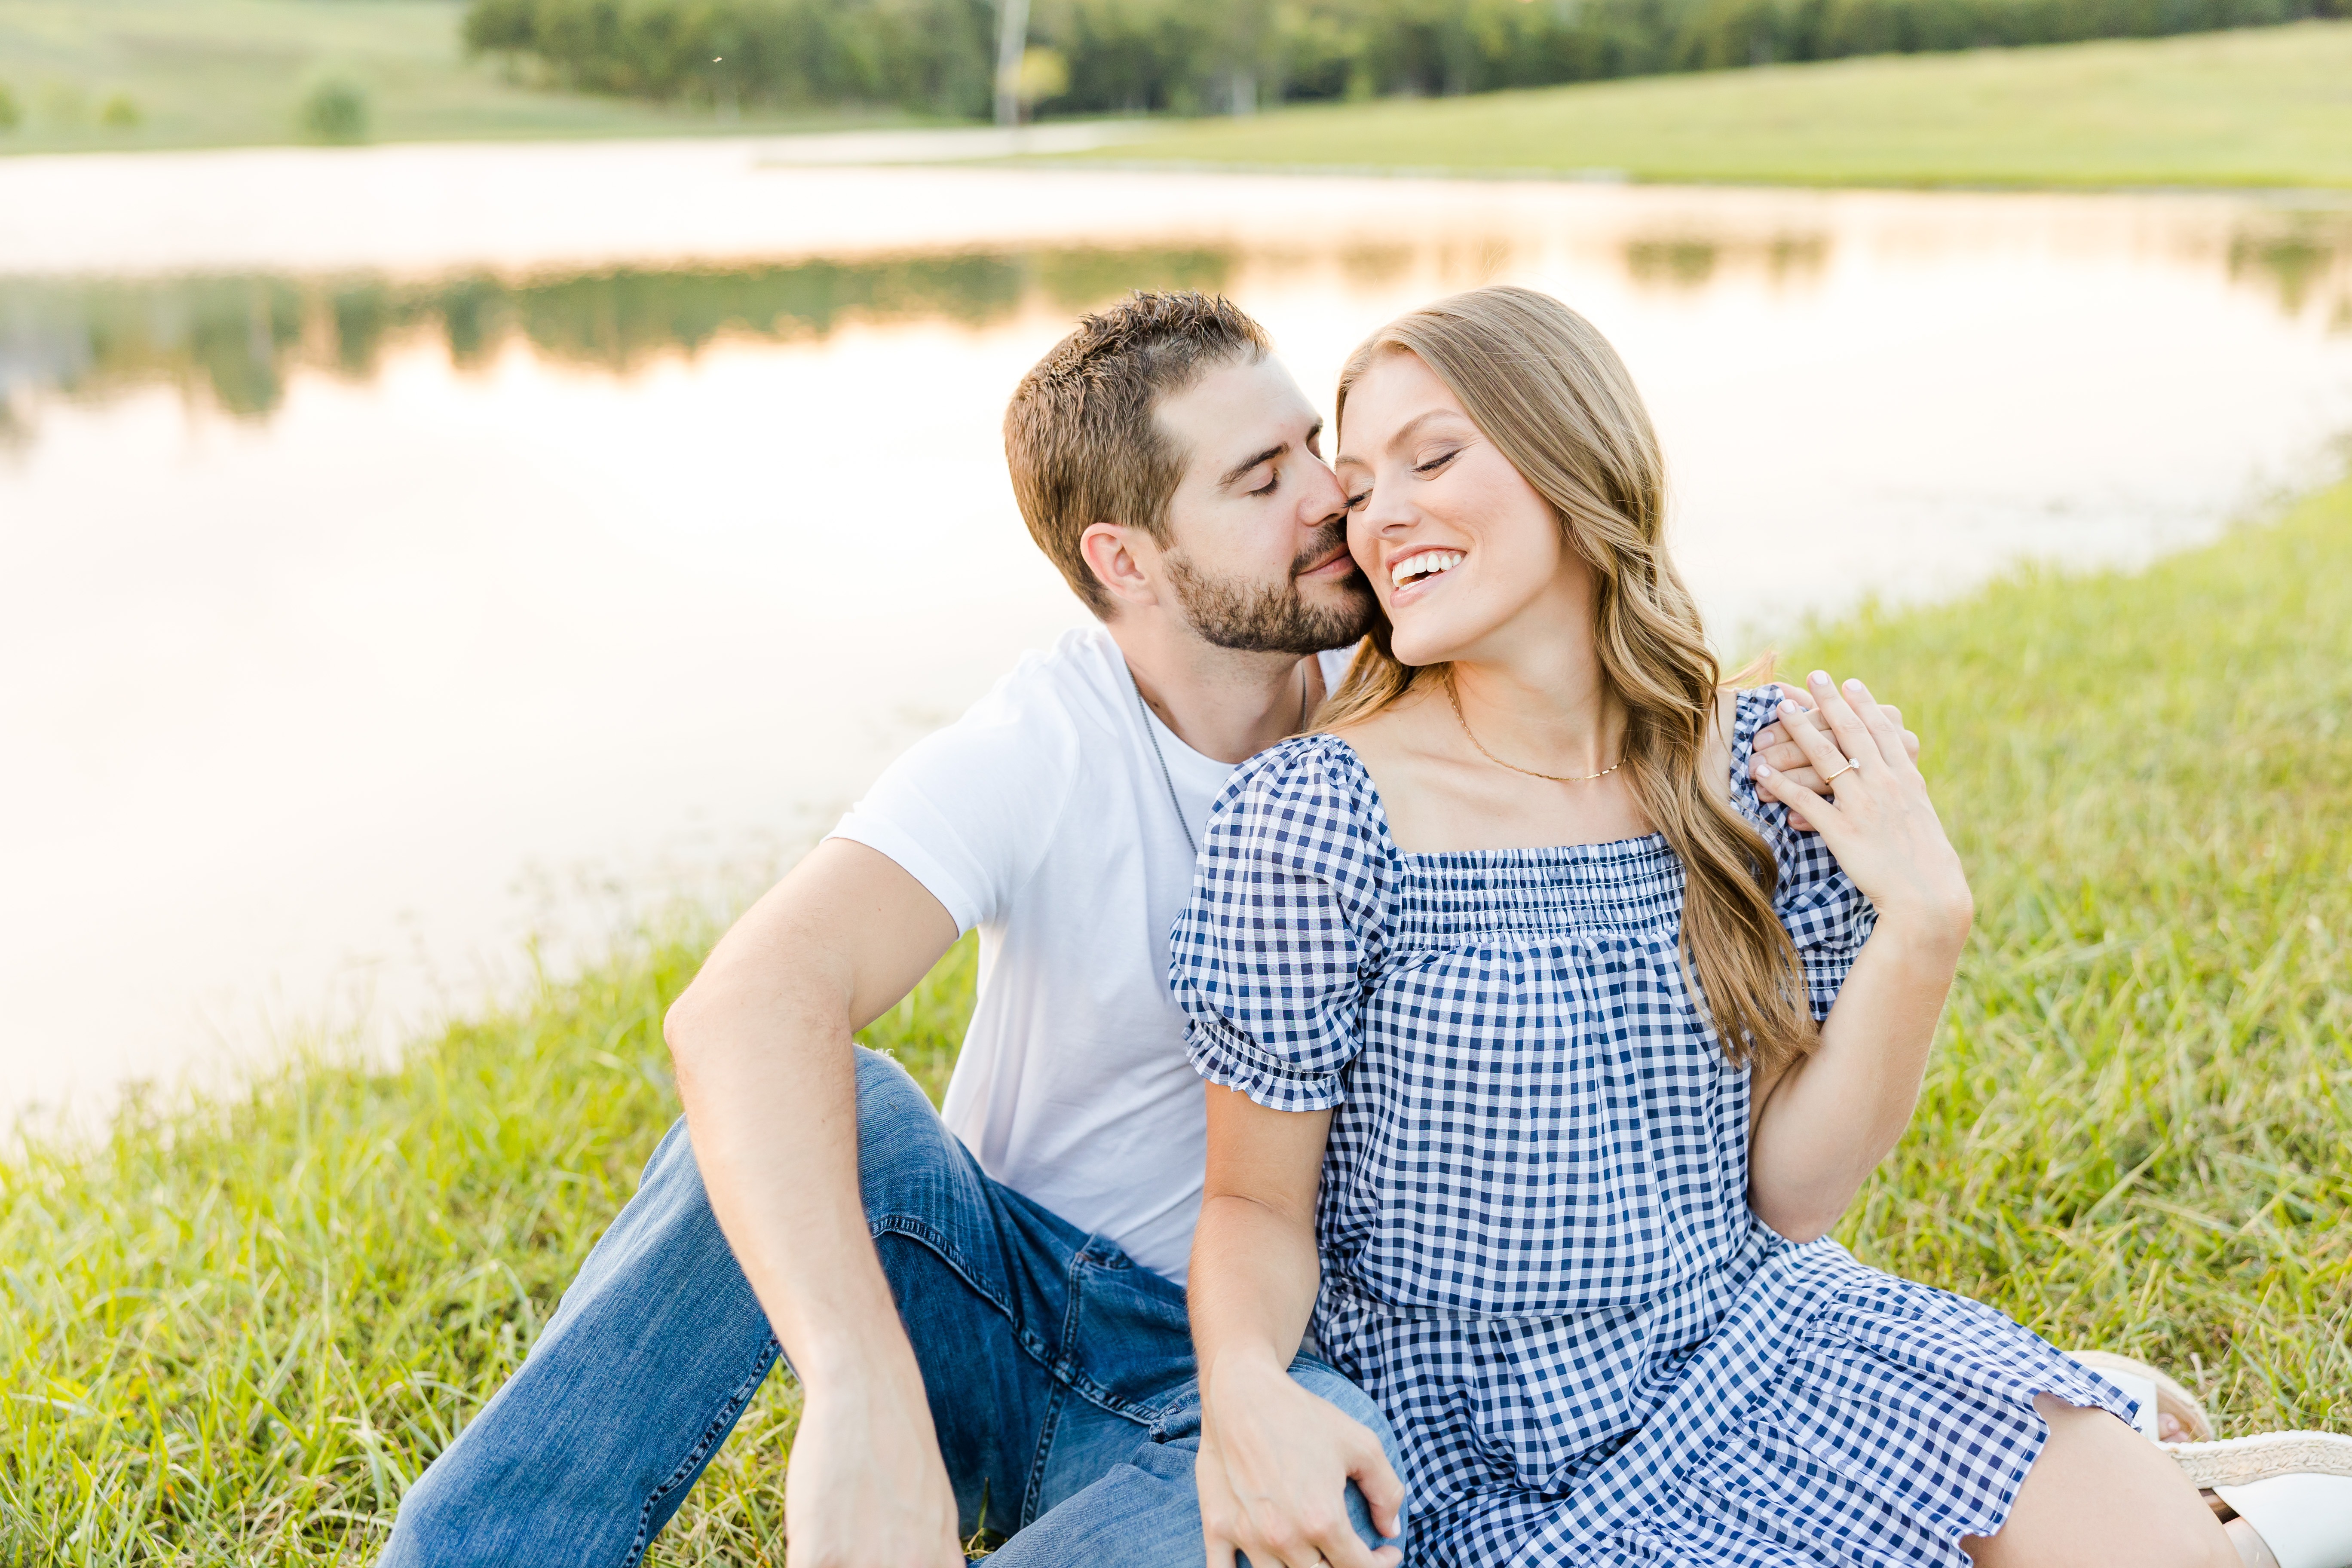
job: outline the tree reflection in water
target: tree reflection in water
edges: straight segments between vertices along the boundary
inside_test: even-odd
[[[438,337],[458,368],[482,367],[517,339],[549,360],[625,376],[667,353],[692,355],[723,336],[775,342],[822,339],[849,322],[936,321],[982,329],[1034,304],[1072,313],[1139,287],[1229,288],[1244,258],[1233,247],[962,250],[861,260],[816,259],[761,265],[614,268],[505,277],[485,272],[415,281],[375,276],[191,276],[159,279],[0,278],[0,447],[29,438],[33,400],[47,394],[100,400],[138,387],[170,384],[236,416],[263,418],[278,407],[293,371],[311,367],[359,382],[373,378],[390,344]],[[2189,242],[2200,257],[2220,261],[2232,283],[2264,293],[2289,318],[2317,310],[2333,330],[2352,330],[2352,213],[2282,211],[2240,221],[2217,258],[2209,240]],[[1750,237],[1674,230],[1624,240],[1615,261],[1636,289],[1697,293],[1736,273],[1755,271],[1774,286],[1809,286],[1823,277],[1833,242],[1821,232]],[[1358,247],[1339,258],[1349,285],[1368,286],[1407,271],[1418,253],[1412,246]]]
[[[1224,249],[1201,248],[971,252],[857,261],[820,260],[735,268],[625,268],[504,279],[486,273],[415,282],[372,277],[214,276],[155,279],[0,279],[0,438],[24,428],[23,397],[47,393],[100,399],[144,385],[174,384],[238,416],[265,417],[278,405],[292,370],[313,365],[357,381],[374,377],[388,343],[437,335],[459,367],[482,366],[518,336],[548,359],[625,375],[667,353],[691,355],[723,335],[771,341],[821,339],[850,321],[944,321],[978,329],[1012,316],[1032,300],[1067,311],[1103,302],[1134,287],[1223,289],[1236,258]]]

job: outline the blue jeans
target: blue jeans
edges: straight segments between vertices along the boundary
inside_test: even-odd
[[[967,1536],[982,1523],[1013,1537],[990,1562],[1001,1568],[1162,1568],[1204,1561],[1192,1463],[1200,1435],[1197,1387],[1182,1290],[987,1176],[895,1060],[860,1048],[856,1064],[862,1195],[880,1259],[921,1368],[938,1436]],[[639,1190],[596,1247],[520,1370],[405,1495],[383,1567],[625,1568],[638,1562],[725,1438],[781,1353],[777,1339],[714,1221],[681,1120],[656,1148]],[[1381,1436],[1393,1465],[1402,1462],[1392,1434],[1370,1400],[1331,1368],[1302,1355],[1293,1377]],[[1363,1500],[1351,1486],[1348,1501],[1360,1534],[1377,1543]]]

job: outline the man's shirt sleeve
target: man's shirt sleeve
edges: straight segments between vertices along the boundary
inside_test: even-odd
[[[999,691],[985,698],[961,720],[924,739],[890,764],[829,836],[864,844],[889,858],[924,886],[951,913],[960,933],[1003,919],[1013,896],[1034,876],[1050,847],[1078,779],[1078,742],[1066,716],[1016,709]]]

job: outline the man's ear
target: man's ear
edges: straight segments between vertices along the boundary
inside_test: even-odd
[[[1121,603],[1146,606],[1159,604],[1158,579],[1160,553],[1158,544],[1139,530],[1124,525],[1098,522],[1088,527],[1080,537],[1081,554],[1093,574],[1108,593]]]

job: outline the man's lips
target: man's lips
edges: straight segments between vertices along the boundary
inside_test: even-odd
[[[1301,579],[1320,576],[1336,577],[1354,571],[1355,563],[1346,546],[1342,543],[1328,556],[1310,566],[1294,574]]]

